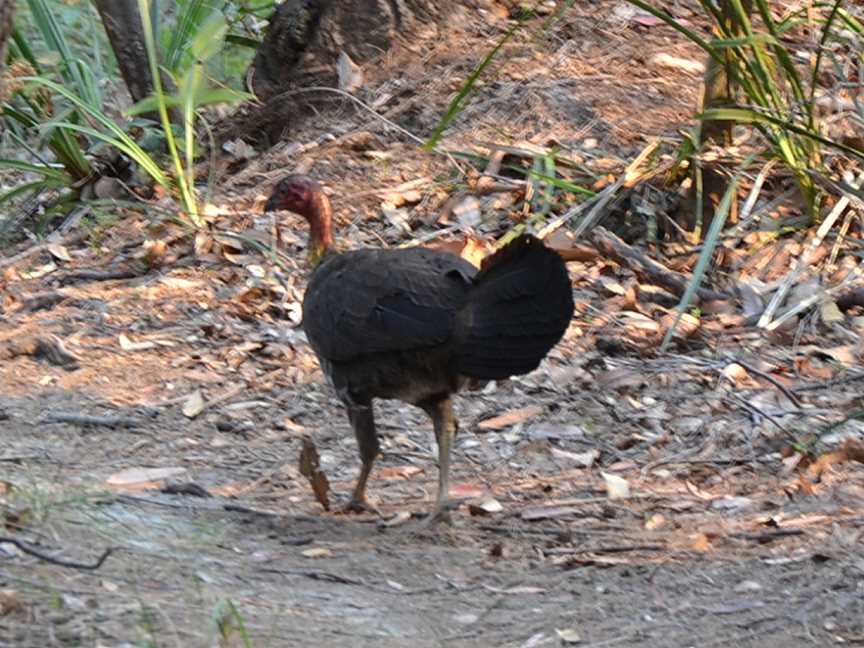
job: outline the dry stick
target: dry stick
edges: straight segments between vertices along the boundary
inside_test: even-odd
[[[770,422],[783,432],[793,443],[798,441],[798,439],[794,433],[781,423],[774,417],[755,405],[754,405],[735,393],[730,393],[729,396],[742,405],[747,410],[764,418]]]
[[[39,423],[67,423],[76,425],[87,426],[108,427],[113,428],[117,427],[132,428],[139,426],[141,422],[135,418],[119,416],[100,416],[90,415],[68,412],[56,412],[51,413],[40,419]]]
[[[633,544],[629,545],[568,548],[545,548],[540,550],[547,555],[575,555],[588,553],[592,554],[603,553],[622,553],[634,551],[664,551],[670,548],[666,545],[654,544]]]
[[[69,561],[51,556],[43,553],[35,549],[28,544],[17,539],[5,536],[0,536],[0,543],[12,544],[24,553],[37,558],[48,563],[64,567],[85,570],[96,570],[100,568],[110,554],[114,552],[116,548],[111,547],[104,550],[95,563],[81,563],[73,561]]]
[[[773,167],[777,160],[775,158],[769,160],[763,167],[756,178],[749,194],[744,204],[741,209],[739,216],[739,223],[746,222],[749,218],[757,200],[769,172]]]
[[[745,361],[738,359],[733,359],[734,363],[739,365],[745,369],[750,373],[757,375],[770,382],[782,392],[796,407],[801,408],[801,401],[794,395],[792,391],[771,375],[758,369]],[[719,368],[718,371],[723,372]]]
[[[66,237],[60,237],[50,236],[47,242],[35,245],[9,258],[0,260],[0,268],[2,268],[13,265],[43,251],[48,250],[53,244],[65,246],[75,244],[86,239],[90,232],[77,232]]]
[[[107,271],[90,268],[85,268],[71,271],[61,276],[60,279],[61,284],[82,280],[101,281],[130,279],[140,276],[145,273],[129,269],[111,270]]]
[[[688,282],[687,277],[666,267],[644,255],[604,228],[598,226],[591,232],[589,239],[601,253],[634,271],[637,275],[663,287],[680,297],[685,292]],[[703,300],[728,300],[728,295],[705,288],[698,288],[697,295]]]
[[[821,290],[812,296],[802,301],[766,326],[764,327],[766,331],[773,331],[789,319],[795,316],[818,302],[825,300],[843,290],[854,281],[864,277],[864,262],[861,262],[857,267],[853,268],[847,276],[838,284],[830,288]]]
[[[810,265],[811,256],[822,242],[838,218],[846,209],[850,202],[850,197],[843,195],[821,225],[794,269],[786,277],[783,283],[774,295],[757,323],[757,327],[772,330],[769,326],[777,309],[792,287],[795,282],[806,266]]]
[[[837,386],[860,380],[864,380],[864,372],[840,378],[815,383],[811,383],[797,386],[792,388],[792,391],[800,393],[801,392],[812,391],[831,388]]]

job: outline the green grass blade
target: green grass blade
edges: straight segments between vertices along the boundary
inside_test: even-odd
[[[12,169],[40,174],[45,178],[49,178],[58,182],[64,183],[69,181],[68,176],[62,171],[62,167],[58,166],[50,166],[40,165],[18,160],[10,159],[0,158],[0,168]]]
[[[177,72],[186,49],[200,27],[213,10],[206,0],[189,0],[181,4],[181,9],[165,52],[165,64],[168,69]]]
[[[170,156],[176,172],[176,179],[184,207],[194,222],[198,223],[197,203],[194,194],[194,179],[186,178],[174,136],[165,98],[157,56],[157,50],[151,20],[150,4],[149,0],[138,0],[139,11],[141,16],[149,65],[154,87],[154,95],[157,99],[158,111]]]
[[[31,192],[35,192],[60,186],[65,186],[65,183],[57,183],[50,179],[44,179],[26,183],[19,185],[7,192],[0,194],[0,204],[10,201],[18,196]]]
[[[472,92],[477,81],[484,71],[492,62],[497,54],[510,39],[524,26],[520,20],[508,30],[498,41],[493,49],[489,51],[479,64],[472,72],[456,96],[451,102],[444,116],[436,126],[432,134],[423,147],[425,151],[432,151],[437,146],[444,132],[450,124],[463,109],[465,101]]]
[[[708,110],[699,115],[699,119],[710,120],[719,120],[734,121],[744,123],[759,123],[777,126],[824,145],[864,160],[864,151],[848,146],[822,136],[815,132],[796,124],[771,115],[744,108],[723,108]]]
[[[703,246],[693,271],[693,275],[676,309],[678,314],[664,336],[660,349],[661,353],[666,351],[679,324],[682,317],[689,307],[703,280],[720,237],[721,232],[729,213],[733,200],[737,194],[738,175],[736,175],[731,181],[718,207],[705,238]]]

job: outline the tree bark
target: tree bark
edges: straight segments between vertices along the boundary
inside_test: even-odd
[[[386,52],[398,39],[409,35],[420,26],[434,25],[439,18],[448,14],[457,3],[453,0],[434,1],[430,0],[287,0],[275,10],[262,43],[252,64],[252,89],[261,99],[267,99],[284,90],[303,72],[321,72],[332,80],[336,78],[335,65],[340,53],[344,51],[355,63],[363,64]]]
[[[134,102],[141,101],[153,92],[153,81],[148,61],[142,23],[136,0],[93,0],[101,19],[117,61],[120,72]]]
[[[0,73],[5,65],[6,42],[13,29],[13,22],[15,6],[15,0],[0,0]],[[2,93],[2,78],[0,78],[0,93]]]
[[[702,176],[703,214],[700,224],[697,211],[696,175],[698,171],[694,165],[693,187],[687,202],[690,207],[685,227],[693,232],[700,226],[700,237],[704,238],[713,220],[716,211],[728,187],[728,178],[716,163],[703,164],[701,171]],[[707,59],[701,110],[729,107],[736,105],[737,87],[731,72],[731,55],[727,49],[722,63],[710,56]],[[700,132],[700,150],[713,143],[719,146],[731,146],[734,121],[702,120]],[[719,7],[726,26],[736,35],[743,35],[740,29],[730,0],[720,0]],[[737,203],[733,201],[728,218],[729,222],[734,222],[737,218]],[[743,0],[742,5],[748,19],[752,12],[752,0]]]

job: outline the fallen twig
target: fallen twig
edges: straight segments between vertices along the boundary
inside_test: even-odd
[[[581,554],[590,553],[594,554],[605,553],[623,553],[635,551],[663,551],[668,549],[667,545],[655,544],[633,544],[629,545],[617,545],[573,548],[561,547],[543,548],[543,553],[547,555],[558,555]]]
[[[35,549],[27,543],[17,539],[5,536],[0,536],[0,543],[12,544],[24,553],[48,563],[64,567],[90,571],[99,569],[108,557],[114,552],[116,548],[111,547],[104,550],[95,563],[82,563],[73,561],[69,561],[51,556]]]
[[[782,392],[796,407],[801,408],[801,401],[792,393],[792,391],[775,378],[766,372],[762,371],[750,364],[740,359],[735,358],[733,362],[739,365],[749,372],[758,376],[770,382]]]
[[[84,268],[66,273],[60,277],[60,283],[65,284],[77,281],[100,281],[126,279],[134,278],[142,275],[142,272],[130,269],[122,269],[106,271],[102,270]]]
[[[804,384],[791,388],[791,391],[796,393],[826,389],[837,386],[860,380],[864,380],[864,372],[860,372],[840,378],[832,379],[826,381]]]
[[[53,235],[49,236],[48,240],[42,243],[33,246],[11,257],[4,259],[0,259],[0,268],[4,268],[15,264],[41,252],[47,251],[53,245],[70,246],[78,243],[86,239],[89,235],[89,231],[80,231],[65,237],[61,237]]]
[[[117,428],[115,427],[133,428],[139,426],[141,422],[136,418],[120,416],[99,416],[67,412],[54,412],[47,415],[40,419],[40,423],[66,423],[83,426],[104,427]]]
[[[747,533],[745,532],[728,534],[730,537],[748,540],[762,543],[766,543],[783,537],[804,535],[804,530],[796,528],[785,528],[757,533]]]
[[[69,370],[79,369],[79,359],[72,353],[66,349],[63,343],[57,336],[26,336],[22,338],[13,338],[0,344],[0,360],[8,360],[20,355],[27,355],[35,357],[45,357],[51,363]]]
[[[591,233],[588,238],[601,253],[626,266],[644,280],[661,286],[679,296],[683,295],[689,282],[687,277],[662,265],[646,256],[604,228],[598,226]],[[698,288],[697,295],[703,300],[728,300],[728,295],[705,288]]]

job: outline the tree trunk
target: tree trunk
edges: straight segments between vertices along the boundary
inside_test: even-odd
[[[137,0],[92,0],[100,16],[126,86],[134,102],[138,102],[152,94],[154,89],[153,80],[147,54],[142,22],[138,6]],[[169,94],[174,93],[176,88],[168,75],[161,74],[162,88]],[[173,123],[181,123],[181,115],[177,109],[168,109]],[[147,114],[150,119],[158,120],[158,113]]]
[[[704,238],[713,220],[716,211],[728,187],[728,178],[714,161],[703,165],[701,169],[702,180],[703,210],[701,221],[698,217],[697,190],[697,180],[695,174],[701,171],[694,166],[693,187],[690,192],[691,199],[687,201],[690,208],[685,226],[692,232],[700,227],[700,237]],[[706,65],[701,111],[734,106],[737,98],[737,88],[730,70],[731,62],[731,55],[727,49],[722,63],[709,56]],[[700,132],[700,151],[712,143],[721,146],[731,145],[734,122],[726,121],[702,120]],[[719,7],[726,26],[736,35],[743,35],[735,15],[731,0],[720,0]],[[729,222],[734,222],[737,217],[737,203],[733,201],[728,218]],[[752,12],[752,0],[743,0],[742,5],[748,19]]]
[[[271,18],[264,40],[257,53],[252,65],[252,89],[263,100],[285,90],[302,72],[323,73],[331,85],[336,76],[336,63],[340,52],[345,52],[355,63],[362,64],[386,52],[398,38],[408,36],[419,27],[436,24],[438,18],[448,15],[457,3],[452,0],[435,1],[431,0],[288,0],[277,7]]]
[[[117,61],[120,72],[134,102],[141,101],[153,92],[153,81],[148,61],[142,23],[136,0],[93,0],[101,19]]]
[[[13,29],[13,21],[15,5],[15,0],[0,0],[0,75],[5,65],[6,42]],[[2,88],[3,82],[2,77],[0,77],[0,98],[2,98]]]

